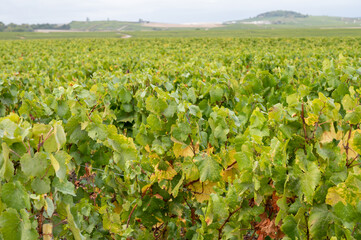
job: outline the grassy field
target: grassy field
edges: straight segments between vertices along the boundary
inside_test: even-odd
[[[213,38],[224,37],[250,38],[257,37],[273,37],[271,38],[284,37],[361,37],[361,29],[348,29],[342,28],[344,29],[252,29],[230,30],[213,29],[207,30],[199,30],[195,29],[191,30],[164,31],[138,31],[116,32],[71,32],[41,33],[25,32],[21,33],[9,32],[0,32],[0,40],[33,39],[46,39],[69,38],[121,38],[127,34],[132,36],[134,38],[153,38],[184,37],[209,37]]]
[[[234,21],[237,23],[227,25],[222,28],[227,29],[268,29],[275,28],[279,29],[296,28],[354,28],[361,27],[361,20],[354,18],[331,17],[329,16],[310,16],[298,18],[296,17],[289,17],[282,16],[278,17],[257,17],[238,21]],[[271,24],[246,24],[244,23],[258,21],[273,23]]]
[[[150,28],[144,27],[139,23],[133,22],[113,21],[94,21],[88,22],[78,21],[74,21],[70,23],[71,29],[77,30],[88,31],[113,31],[117,30],[130,31],[136,31],[148,29]]]
[[[22,40],[29,39],[48,39],[69,38],[120,38],[125,34],[122,34],[118,32],[52,32],[48,33],[32,32],[0,32],[0,40],[9,40],[24,39]]]
[[[242,38],[265,37],[270,37],[274,38],[281,37],[361,37],[361,29],[253,29],[231,30],[211,29],[207,31],[206,30],[174,31],[158,31],[136,32],[130,32],[128,33],[134,37],[147,37],[151,38],[164,37],[233,37]]]

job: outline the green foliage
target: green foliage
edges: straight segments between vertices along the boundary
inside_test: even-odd
[[[262,239],[360,239],[361,199],[361,162],[360,158],[361,148],[360,63],[359,54],[361,47],[359,39],[337,38],[299,39],[169,39],[120,41],[115,39],[53,40],[17,42],[3,41],[0,47],[0,102],[0,240],[35,239],[44,237],[43,226],[51,223],[54,239],[244,239],[251,237]]]

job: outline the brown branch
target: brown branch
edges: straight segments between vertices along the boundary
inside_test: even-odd
[[[302,103],[302,108],[301,117],[303,125],[304,136],[306,140],[306,142],[308,142],[308,138],[307,134],[306,125],[304,113],[304,103]]]
[[[43,135],[41,135],[40,137],[39,135],[39,140],[37,150],[38,153],[40,151],[41,143],[43,139]]]
[[[50,164],[46,169],[46,171],[43,177],[41,177],[41,180],[43,180],[46,176],[48,173],[50,166]]]
[[[128,218],[126,228],[128,228],[131,218],[132,215],[138,204],[135,204],[135,205],[132,210]]]
[[[187,187],[199,181],[200,179],[199,178],[197,179],[192,181],[184,185],[184,187]]]
[[[315,136],[315,133],[318,128],[319,124],[319,119],[322,113],[323,108],[324,110],[325,105],[324,103],[324,105],[321,109],[318,116],[318,120],[315,125],[315,128],[312,134],[312,140]]]
[[[53,224],[53,228],[54,228],[61,224],[66,223],[67,223],[67,219],[65,219],[61,221],[54,225]]]
[[[308,217],[305,213],[304,217],[305,215],[306,228],[306,232],[307,240],[310,240],[310,233],[308,225]]]
[[[28,147],[22,139],[23,146],[24,145],[27,150],[28,153],[31,157],[31,151],[30,144],[28,141]]]
[[[350,168],[351,166],[355,161],[359,156],[360,158],[360,156],[358,153],[357,156],[354,157],[350,162],[346,164],[347,168]],[[355,164],[354,166],[356,166]]]
[[[89,118],[90,116],[96,108],[100,103],[99,101],[103,98],[101,97],[100,97],[96,104],[97,105],[94,105],[89,114]]]
[[[47,135],[44,140],[42,135],[41,137],[42,139],[41,143],[40,140],[40,136],[39,138],[39,142],[37,150],[37,152],[39,152],[41,147],[42,147],[47,139],[54,134],[54,130],[53,132],[54,128],[52,126],[51,128],[47,134]]]
[[[11,149],[9,149],[11,153],[15,154],[17,157],[21,158],[21,156],[13,150]]]
[[[355,225],[351,234],[351,236],[354,236],[354,234],[359,224],[360,223],[356,223],[356,225]]]
[[[82,106],[82,104],[79,100],[77,96],[75,97],[78,103]]]
[[[349,159],[348,157],[349,151],[349,144],[351,136],[352,130],[353,125],[351,124],[350,123],[350,128],[348,136],[347,143],[345,147],[347,159],[346,160],[346,165],[350,164],[349,163]]]
[[[43,217],[44,207],[42,207],[38,215],[37,221],[38,223],[37,231],[38,231],[39,236],[42,236],[43,231],[42,233],[42,231],[43,219],[44,221]]]
[[[222,232],[224,227],[229,221],[232,216],[241,209],[241,206],[238,207],[238,208],[231,212],[229,214],[227,218],[218,230],[218,239],[220,240],[222,237]]]
[[[185,197],[184,198],[184,199],[186,203],[190,209],[191,211],[191,215],[192,225],[195,225],[196,223],[196,217],[197,217],[195,213],[195,208],[194,208],[190,205]]]
[[[195,147],[193,142],[193,138],[192,140],[190,133],[188,136],[190,140],[191,144],[191,147],[194,155],[192,156],[196,156],[196,152]]]
[[[236,164],[237,164],[237,161],[234,161],[233,163],[228,166],[227,166],[226,170],[230,169],[230,168]]]

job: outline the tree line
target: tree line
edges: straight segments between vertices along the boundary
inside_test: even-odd
[[[2,22],[0,22],[0,32],[33,32],[34,30],[43,29],[62,30],[68,30],[70,29],[70,25],[68,24],[48,24],[50,23],[42,24],[17,24],[13,23],[7,24],[7,25]]]

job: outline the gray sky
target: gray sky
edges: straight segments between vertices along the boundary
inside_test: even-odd
[[[84,20],[88,17],[92,20],[113,20],[136,21],[140,18],[155,22],[178,23],[207,22],[221,22],[229,20],[237,20],[255,16],[260,13],[273,10],[291,10],[312,15],[324,15],[350,17],[361,17],[361,0],[126,0],[20,0],[0,0],[0,21],[7,24],[11,22],[16,23],[68,23],[73,20]]]

